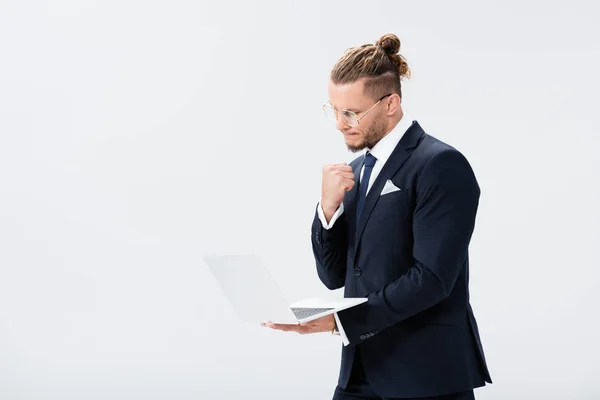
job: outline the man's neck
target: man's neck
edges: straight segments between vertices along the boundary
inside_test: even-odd
[[[400,122],[404,115],[403,111],[400,108],[397,113],[390,119],[386,128],[386,132],[384,136],[385,136],[391,132],[398,124]]]

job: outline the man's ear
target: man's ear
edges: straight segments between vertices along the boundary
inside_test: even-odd
[[[398,94],[394,93],[386,99],[387,101],[386,106],[387,104],[387,110],[386,115],[391,115],[395,113],[400,108],[401,104],[401,98]]]

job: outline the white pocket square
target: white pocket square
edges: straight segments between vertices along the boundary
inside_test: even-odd
[[[401,189],[394,185],[392,181],[388,179],[386,182],[384,187],[380,195],[383,195],[391,193],[396,191],[400,191]]]

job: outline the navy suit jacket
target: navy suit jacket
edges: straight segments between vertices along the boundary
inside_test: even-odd
[[[458,150],[427,134],[415,120],[396,147],[374,182],[366,198],[360,219],[356,221],[357,184],[345,196],[343,213],[330,230],[324,229],[317,213],[312,224],[312,244],[318,275],[325,286],[332,290],[344,287],[345,297],[368,297],[366,303],[338,313],[343,328],[350,342],[343,350],[338,385],[346,388],[356,351],[360,351],[367,379],[378,394],[388,397],[420,397],[440,395],[464,391],[491,383],[474,315],[469,302],[469,268],[468,247],[474,228],[480,193],[480,189],[469,162]],[[350,163],[357,183],[365,157],[361,156]],[[388,179],[402,190],[379,195]]]

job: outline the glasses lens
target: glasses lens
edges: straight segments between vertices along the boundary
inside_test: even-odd
[[[323,110],[327,118],[331,119],[332,120],[336,120],[336,113],[334,108],[329,104],[325,104],[323,107]]]
[[[343,111],[339,111],[339,117],[347,124],[353,127],[358,126],[358,120],[357,116],[354,112],[342,110]],[[327,118],[336,121],[338,117],[336,111],[333,106],[327,103],[328,104],[323,105],[323,110]]]
[[[341,111],[340,114],[345,123],[349,125],[350,126],[354,127],[358,125],[358,121],[357,116],[354,112],[348,111]]]

